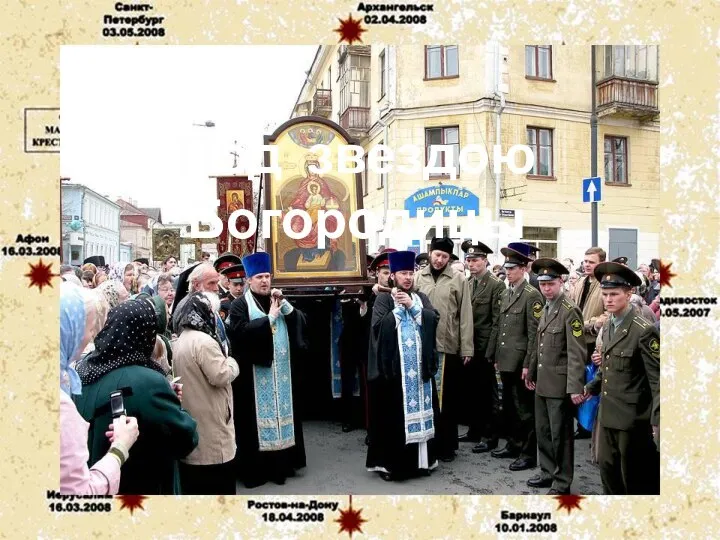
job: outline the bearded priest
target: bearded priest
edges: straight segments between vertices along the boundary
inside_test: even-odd
[[[247,256],[242,259],[249,287],[244,294],[233,301],[227,320],[232,346],[241,371],[233,383],[235,420],[237,444],[236,464],[240,479],[247,488],[254,488],[270,481],[280,485],[298,469],[307,465],[298,402],[299,395],[298,378],[306,348],[305,337],[305,315],[284,299],[280,290],[271,288],[272,277],[270,256],[262,251]]]

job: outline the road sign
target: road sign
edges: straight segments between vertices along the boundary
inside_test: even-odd
[[[582,199],[584,203],[591,202],[601,202],[601,177],[592,177],[583,179],[582,184]]]

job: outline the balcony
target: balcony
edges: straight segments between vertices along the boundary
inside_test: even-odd
[[[347,55],[347,54],[361,56],[371,56],[371,45],[341,45],[338,49],[338,59],[341,64]]]
[[[658,103],[658,82],[631,79],[613,76],[596,84],[597,90],[597,117],[612,116],[629,117],[644,121],[654,120],[659,114]]]
[[[363,137],[367,132],[370,126],[370,107],[348,107],[342,114],[340,118],[340,125],[354,137]]]
[[[331,90],[327,89],[317,89],[313,98],[313,107],[312,114],[328,118],[331,116],[332,109]]]

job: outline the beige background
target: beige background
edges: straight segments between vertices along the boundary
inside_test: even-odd
[[[707,2],[663,2],[616,0],[607,6],[588,2],[563,3],[481,2],[468,1],[438,2],[428,24],[414,28],[374,27],[364,34],[364,41],[404,44],[429,42],[466,43],[487,38],[486,32],[515,43],[659,43],[661,47],[660,109],[662,116],[662,150],[663,260],[674,262],[674,288],[663,296],[718,294],[718,127],[718,5]],[[246,498],[151,498],[132,517],[115,502],[111,514],[51,515],[45,493],[58,483],[58,289],[27,289],[28,262],[37,260],[0,257],[0,409],[2,413],[0,530],[5,537],[78,537],[176,535],[180,537],[211,536],[337,538],[337,513],[326,513],[323,524],[295,525],[264,524],[259,512],[248,512]],[[557,502],[548,497],[355,497],[354,508],[363,508],[365,536],[374,538],[421,537],[492,537],[501,511],[551,511],[561,536],[658,538],[660,529],[686,532],[698,537],[717,537],[717,510],[720,476],[715,450],[719,442],[717,392],[720,381],[717,364],[720,341],[717,306],[707,319],[663,319],[662,349],[662,497],[658,498],[622,498],[592,497],[582,501],[582,512],[555,512]],[[1,245],[13,244],[17,233],[48,235],[59,245],[59,154],[23,154],[23,107],[58,107],[60,45],[65,44],[132,44],[136,41],[101,37],[101,17],[114,11],[111,1],[5,4],[0,24],[2,85],[0,89],[0,178],[3,205],[0,220]],[[140,44],[308,44],[337,42],[337,20],[355,9],[358,3],[314,2],[293,5],[275,0],[259,3],[241,0],[205,2],[156,2],[154,14],[166,16],[166,39],[142,39]],[[347,505],[347,497],[324,497],[328,500]]]

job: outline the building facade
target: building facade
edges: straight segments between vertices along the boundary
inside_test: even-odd
[[[144,211],[136,206],[134,201],[127,201],[119,198],[117,202],[121,209],[120,216],[120,237],[122,242],[130,246],[131,254],[131,261],[140,258],[148,258],[152,263],[152,230],[157,222],[155,218],[149,215]]]
[[[120,207],[110,200],[87,187],[79,184],[61,183],[62,249],[62,258],[63,264],[81,265],[88,256],[102,255],[108,263],[117,260],[120,247]]]
[[[323,115],[341,125],[366,151],[382,142],[396,153],[392,171],[382,174],[365,171],[362,184],[364,206],[379,216],[402,209],[418,190],[432,186],[457,186],[477,195],[480,220],[506,223],[497,236],[486,243],[493,247],[522,239],[540,246],[543,256],[580,258],[591,243],[591,205],[582,202],[582,179],[591,176],[591,113],[594,93],[597,117],[597,175],[602,178],[598,239],[611,257],[628,256],[630,266],[658,257],[660,221],[658,71],[658,46],[595,46],[595,82],[594,89],[590,48],[560,45],[514,46],[491,43],[475,46],[320,46],[291,116]],[[513,145],[527,145],[533,149],[532,168],[524,174],[514,173],[494,153],[497,144],[503,159]],[[406,248],[416,244],[424,252],[435,231],[413,224],[409,231],[393,234],[395,248]],[[404,145],[416,146],[421,161],[438,167],[426,180],[421,172],[403,172],[398,166],[410,167],[412,161],[397,151]],[[470,145],[485,152],[486,161],[478,150],[468,153],[462,167],[459,162],[460,151]],[[379,231],[369,241],[370,252],[386,243]],[[433,151],[439,144],[448,148],[449,154]],[[458,242],[465,237],[447,230]],[[455,176],[449,172],[451,153]],[[469,219],[459,218],[461,226]],[[381,222],[377,229],[389,226]]]

